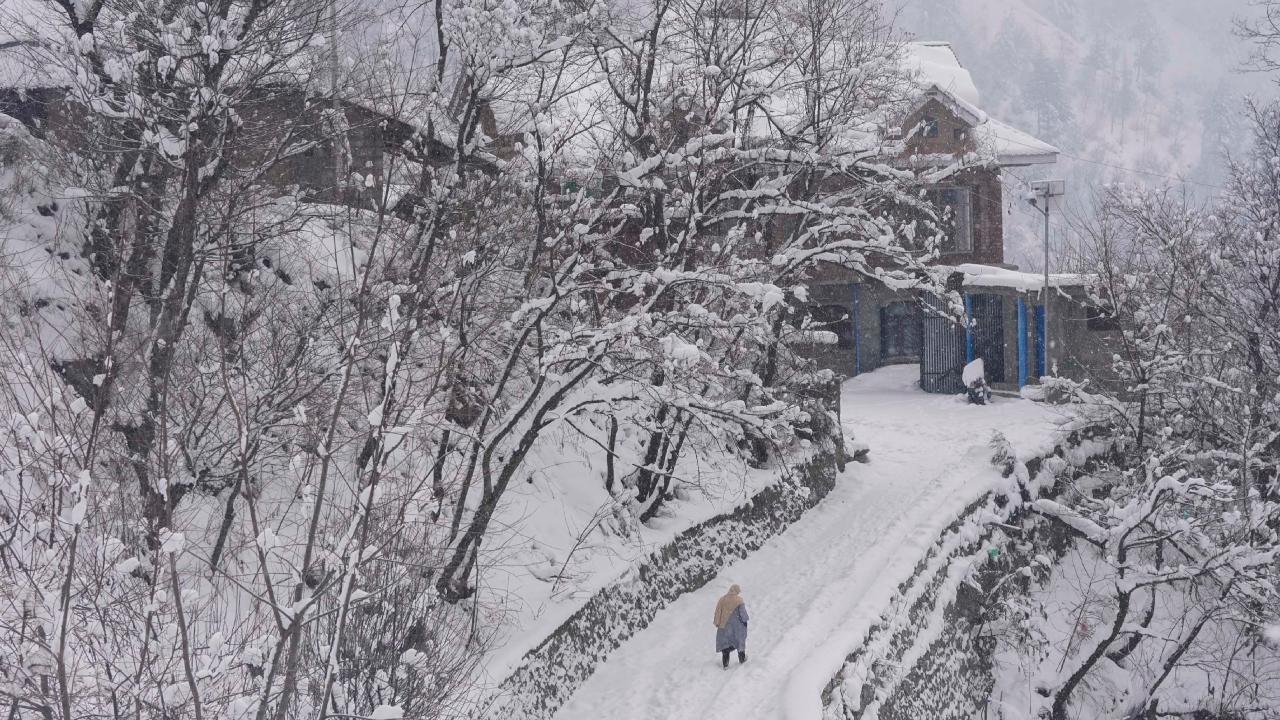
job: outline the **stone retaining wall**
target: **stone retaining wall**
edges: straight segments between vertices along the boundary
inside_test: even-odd
[[[989,494],[967,507],[936,541],[909,579],[900,585],[892,603],[822,693],[825,720],[971,720],[988,717],[987,701],[994,683],[991,665],[992,642],[982,635],[982,622],[989,616],[987,604],[993,588],[1031,560],[1012,543],[1000,542],[1001,528],[1017,521],[1021,501]],[[1024,464],[1010,459],[1004,470],[1028,481],[1046,473],[1041,485],[1054,486],[1057,471],[1088,466],[1087,459],[1105,446],[1094,441],[1101,431],[1089,429],[1072,434],[1053,454],[1032,459]],[[1016,593],[1018,584],[1007,589]]]
[[[627,576],[600,591],[524,658],[520,667],[502,683],[493,703],[485,710],[484,717],[520,720],[542,720],[551,717],[621,643],[645,628],[662,609],[681,596],[704,587],[726,566],[749,555],[801,517],[808,510],[816,505],[833,489],[844,460],[838,413],[825,414],[809,429],[817,441],[810,460],[732,511],[693,526],[657,550]],[[825,399],[829,402],[838,402],[838,394]]]

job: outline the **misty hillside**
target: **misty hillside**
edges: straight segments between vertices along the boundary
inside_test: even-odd
[[[1224,172],[1223,154],[1239,135],[1238,112],[1246,94],[1266,95],[1267,79],[1244,72],[1249,48],[1232,34],[1235,20],[1253,14],[1249,0],[1131,0],[913,0],[900,2],[899,28],[915,37],[950,41],[978,83],[984,106],[1009,122],[1057,145],[1063,152],[1057,166],[1017,173],[1023,177],[1063,177],[1068,180],[1069,206],[1074,213],[1092,205],[1093,188],[1108,182],[1168,184],[1184,179],[1201,197],[1221,183]],[[1040,268],[1042,228],[1039,214],[1023,205],[1015,192],[1022,183],[1007,177],[1005,197],[1009,260],[1026,268]],[[1060,242],[1061,227],[1055,229],[1055,242]]]

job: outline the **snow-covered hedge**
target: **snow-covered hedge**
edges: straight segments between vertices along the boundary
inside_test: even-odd
[[[993,684],[989,640],[981,633],[986,596],[1011,570],[1027,564],[1036,553],[1007,539],[1000,528],[1020,512],[1021,502],[991,492],[968,506],[942,533],[907,581],[900,585],[893,601],[822,693],[825,720],[912,720],[923,717],[957,720],[979,717],[988,701]],[[1089,428],[1073,432],[1052,454],[1022,462],[1012,458],[1005,460],[1005,476],[1018,475],[1048,489],[1067,468],[1081,466],[1108,445],[1097,440],[1100,430]]]
[[[531,719],[551,717],[606,657],[624,641],[645,628],[662,609],[682,595],[703,588],[723,567],[754,552],[816,505],[833,489],[844,459],[838,422],[832,415],[814,413],[823,419],[813,428],[817,441],[807,461],[732,511],[689,528],[658,549],[623,578],[597,592],[587,603],[526,656],[520,667],[501,684],[496,699],[488,709],[487,717]]]

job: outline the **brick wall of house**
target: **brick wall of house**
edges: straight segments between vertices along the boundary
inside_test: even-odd
[[[944,185],[969,188],[971,195],[971,212],[973,243],[973,251],[947,253],[937,261],[943,264],[977,263],[999,265],[1004,263],[1003,230],[1003,197],[999,166],[990,166],[965,171],[948,178]],[[927,165],[935,162],[930,156],[962,157],[977,150],[972,128],[949,107],[935,98],[930,98],[906,118],[902,124],[905,141],[904,162],[911,165]],[[937,135],[930,137],[924,132],[927,118],[937,127]]]
[[[1000,169],[996,167],[982,167],[961,172],[948,179],[946,186],[967,188],[970,192],[970,218],[972,225],[972,250],[960,252],[944,252],[930,264],[945,265],[957,265],[970,263],[1002,266],[1005,262],[1003,224],[1004,205]],[[831,266],[816,268],[810,275],[810,282],[857,282],[857,274]],[[872,258],[871,265],[882,264]]]
[[[961,156],[977,149],[970,125],[958,117],[951,109],[935,98],[931,98],[906,117],[901,126],[905,140],[906,156],[929,155],[948,155]],[[930,137],[924,132],[925,118],[933,118],[937,127],[937,134]]]
[[[263,89],[238,103],[236,109],[242,123],[228,159],[232,172],[261,173],[259,181],[283,190],[298,186],[309,200],[360,205],[371,205],[371,198],[381,196],[385,152],[398,150],[400,141],[412,135],[407,125],[356,105],[344,103],[342,110],[347,131],[343,145],[345,164],[340,170],[346,183],[353,173],[376,178],[374,189],[350,188],[338,194],[334,190],[336,177],[330,125],[324,118],[332,106],[328,100],[309,97],[299,89]],[[67,90],[53,89],[18,91],[0,89],[0,111],[19,119],[41,137],[55,139],[59,147],[83,151],[92,140],[91,129],[84,122],[85,115],[67,99]]]
[[[384,118],[366,109],[348,104],[342,105],[343,119],[347,129],[341,149],[344,167],[336,168],[330,123],[325,119],[333,107],[328,100],[311,98],[298,91],[279,91],[246,101],[238,110],[243,122],[244,142],[230,159],[232,166],[244,172],[268,165],[263,180],[283,189],[297,184],[309,200],[364,205],[359,199],[379,197],[383,174],[384,156],[387,146]],[[375,184],[371,190],[350,185],[344,192],[335,192],[335,181],[340,173],[344,184],[351,184],[353,174],[374,176]],[[272,156],[292,146],[301,149],[285,154],[272,163]]]
[[[972,253],[963,254],[963,259],[945,255],[940,262],[957,265],[961,262],[1000,265],[1004,263],[1003,209],[1004,205],[999,167],[973,169],[965,173],[964,181],[971,190],[974,247]]]

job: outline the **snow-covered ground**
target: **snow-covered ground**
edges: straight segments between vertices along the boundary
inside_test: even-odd
[[[556,717],[562,720],[818,718],[820,693],[939,533],[959,511],[993,485],[999,476],[992,464],[989,440],[996,430],[1004,434],[1023,457],[1050,450],[1065,416],[1060,409],[1019,399],[1002,399],[987,407],[967,405],[961,397],[929,395],[917,390],[918,366],[890,366],[847,382],[842,397],[845,430],[871,447],[870,464],[852,464],[830,496],[787,531],[744,560],[727,567],[714,583],[671,604],[650,626],[617,649]],[[714,650],[713,607],[731,583],[740,583],[751,617],[747,665],[722,670]]]
[[[485,557],[483,584],[490,597],[501,603],[501,627],[485,657],[482,670],[486,687],[497,685],[518,667],[525,655],[581,608],[596,592],[630,572],[652,552],[688,528],[740,505],[777,479],[778,469],[750,469],[742,458],[720,453],[687,453],[678,468],[681,477],[675,488],[680,498],[647,523],[637,522],[638,510],[624,510],[619,500],[606,492],[603,482],[605,459],[597,447],[571,432],[553,434],[529,455],[529,482],[514,485],[497,513],[492,548]],[[619,475],[627,474],[642,461],[641,431],[633,425],[623,425],[619,435]],[[603,438],[604,428],[591,428]]]

